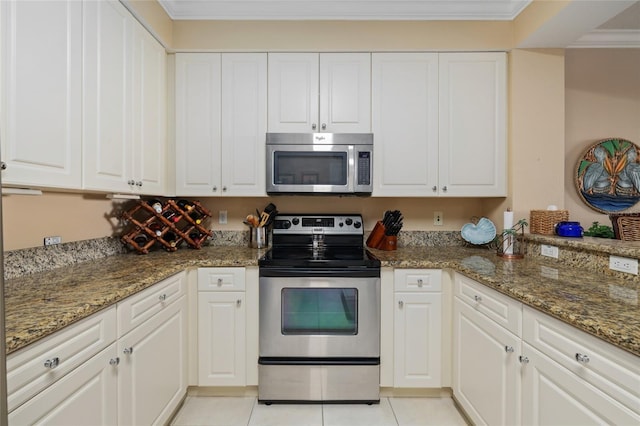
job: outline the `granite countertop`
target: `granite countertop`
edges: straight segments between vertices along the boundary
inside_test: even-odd
[[[453,269],[494,289],[630,352],[640,357],[640,318],[638,306],[639,282],[586,272],[581,268],[568,267],[556,262],[530,258],[509,261],[499,257],[487,249],[453,246],[435,247],[406,247],[393,251],[370,250],[381,260],[383,267],[410,268]],[[7,353],[13,352],[64,327],[103,309],[172,275],[191,267],[238,267],[257,266],[257,260],[266,251],[234,246],[214,246],[196,250],[182,250],[172,253],[157,251],[147,255],[123,254],[8,280],[5,285],[5,302]]]

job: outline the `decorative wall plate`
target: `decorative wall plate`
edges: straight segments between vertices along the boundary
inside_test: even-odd
[[[468,223],[464,225],[461,230],[461,235],[464,240],[474,245],[486,244],[494,240],[496,236],[496,227],[492,221],[482,216],[476,223]]]
[[[575,182],[578,193],[583,201],[591,208],[602,213],[617,212],[628,209],[640,201],[640,162],[638,156],[640,152],[640,147],[630,141],[619,138],[613,138],[600,141],[588,148],[578,161],[575,172]]]

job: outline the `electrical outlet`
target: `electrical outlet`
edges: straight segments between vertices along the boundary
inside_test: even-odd
[[[434,225],[437,226],[442,226],[443,224],[443,212],[439,211],[435,211],[434,214]]]
[[[219,224],[227,224],[227,212],[226,210],[223,210],[219,211]]]
[[[628,273],[638,275],[638,260],[629,258],[614,256],[610,256],[609,268],[616,271]]]
[[[62,238],[59,236],[51,236],[49,237],[45,237],[44,240],[44,245],[46,246],[59,244],[62,242]]]
[[[559,255],[559,248],[555,246],[549,245],[543,245],[545,244],[541,245],[541,255],[558,259]]]

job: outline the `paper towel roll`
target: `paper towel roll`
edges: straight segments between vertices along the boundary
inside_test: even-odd
[[[503,213],[503,229],[508,230],[512,228],[514,224],[514,216],[512,211],[509,209]],[[503,254],[513,254],[513,245],[512,241],[513,237],[511,234],[504,234],[503,247]]]

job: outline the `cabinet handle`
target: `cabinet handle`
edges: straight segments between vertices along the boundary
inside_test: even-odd
[[[432,189],[433,192],[436,192],[437,190],[437,186],[433,186]]]
[[[56,368],[59,364],[59,358],[57,357],[53,357],[55,358],[47,359],[44,363],[44,367],[47,368],[51,369]]]
[[[159,300],[163,302],[166,300],[167,296],[166,294],[162,294],[159,296]]]
[[[474,299],[476,302],[480,302],[482,301],[482,297],[477,295],[474,295]]]
[[[7,168],[7,164],[4,162],[0,162],[0,170],[6,170]]]
[[[217,281],[218,288],[219,287],[221,287],[223,283],[223,279],[222,278],[218,278]]]
[[[217,192],[217,186],[213,186],[213,192]]]
[[[520,363],[524,364],[528,364],[529,362],[529,361],[528,357],[524,356],[520,355],[522,356],[519,356],[519,359]]]
[[[110,359],[109,364],[113,366],[115,366],[119,364],[120,360],[119,356],[114,358]]]
[[[581,363],[585,364],[589,363],[590,359],[588,355],[580,354],[581,353],[576,353],[575,356],[576,360]]]
[[[222,191],[225,192],[227,191],[227,187],[225,186],[223,186]]]
[[[447,190],[447,186],[443,186],[442,189],[443,192],[446,192]]]
[[[240,307],[242,302],[241,299],[238,299],[236,302],[237,307]]]
[[[316,123],[312,123],[312,130],[316,130],[317,126]]]
[[[418,279],[417,281],[418,287],[423,287],[423,279]]]
[[[133,347],[126,347],[128,348],[124,348],[123,351],[124,354],[129,355],[133,353]]]
[[[514,352],[514,348],[512,346],[506,345],[505,348],[505,352],[509,353],[513,353]]]
[[[402,309],[404,304],[404,303],[403,301],[399,301],[398,304],[400,309]]]

